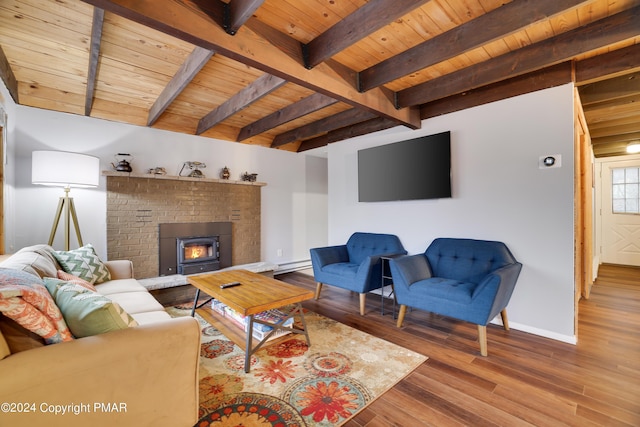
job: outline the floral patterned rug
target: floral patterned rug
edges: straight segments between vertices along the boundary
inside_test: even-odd
[[[303,335],[292,334],[262,348],[252,356],[250,373],[244,373],[244,352],[196,314],[202,326],[202,337],[200,375],[200,419],[196,427],[257,426],[318,426],[335,426],[343,424],[425,361],[427,357],[370,335],[312,312],[304,311],[312,346],[308,347]],[[190,310],[174,308],[168,310],[172,316],[190,315]]]

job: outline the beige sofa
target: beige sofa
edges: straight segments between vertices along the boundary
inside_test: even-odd
[[[133,277],[133,267],[130,261],[105,261],[112,280],[95,286],[98,292],[116,302],[138,322],[138,326],[56,344],[44,345],[36,336],[0,314],[0,410],[0,425],[23,426],[37,425],[58,426],[192,426],[197,422],[198,408],[198,378],[200,343],[200,326],[192,317],[171,318],[157,301]],[[36,245],[19,251],[0,263],[0,268],[19,269],[43,277],[55,277],[60,267],[50,253],[54,249],[45,245]]]

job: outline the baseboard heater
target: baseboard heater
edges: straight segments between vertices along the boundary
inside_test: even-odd
[[[307,260],[293,261],[279,264],[277,269],[274,271],[274,275],[287,273],[305,269],[312,268],[312,264],[310,259],[305,259]]]

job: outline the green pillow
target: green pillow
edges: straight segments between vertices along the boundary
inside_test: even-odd
[[[123,329],[139,324],[117,304],[106,297],[77,284],[51,278],[44,278],[45,285],[61,312],[72,334],[77,338],[101,334],[106,332]]]
[[[91,244],[88,244],[80,248],[69,251],[55,251],[54,255],[64,271],[79,277],[93,284],[97,284],[111,280],[110,273],[108,269],[99,258]]]

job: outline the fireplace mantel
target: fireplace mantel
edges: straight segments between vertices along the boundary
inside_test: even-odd
[[[265,186],[268,184],[262,182],[238,181],[225,179],[207,178],[200,178],[184,176],[176,176],[145,173],[134,173],[110,171],[102,171],[102,176],[107,176],[137,178],[151,179],[168,180],[190,181],[199,182],[206,182],[226,184],[244,185]]]

